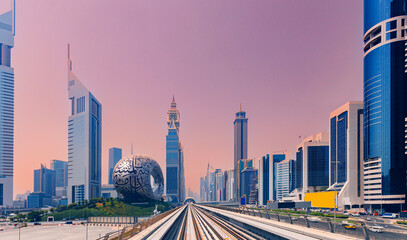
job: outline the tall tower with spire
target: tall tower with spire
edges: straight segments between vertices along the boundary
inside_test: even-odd
[[[92,94],[73,73],[72,62],[70,56],[70,47],[68,43],[68,97],[70,101],[71,111],[68,120],[68,203],[78,202],[89,199],[100,197],[101,187],[101,152],[102,106],[96,98]]]
[[[167,113],[167,121],[168,133],[166,137],[166,194],[168,202],[177,203],[182,203],[185,198],[185,186],[184,167],[184,163],[183,148],[180,140],[179,133],[180,119],[180,115],[175,102],[175,97],[173,97],[170,108]]]
[[[171,106],[167,113],[167,122],[168,128],[172,128],[172,127],[176,128],[177,131],[179,131],[180,121],[180,114],[177,108],[175,100],[175,96],[173,94],[173,100],[172,98]]]
[[[248,120],[246,117],[246,112],[242,111],[242,106],[240,103],[240,110],[235,115],[236,117],[234,121],[234,162],[235,182],[234,191],[236,198],[235,200],[239,200],[241,196],[240,191],[240,174],[241,176],[239,164],[241,159],[247,159],[248,152],[247,132],[247,128]]]

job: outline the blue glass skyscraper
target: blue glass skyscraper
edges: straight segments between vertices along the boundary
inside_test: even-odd
[[[122,157],[122,149],[120,148],[110,148],[109,151],[109,177],[108,182],[109,184],[113,184],[112,173],[113,175],[113,170],[118,161],[120,161]]]
[[[36,170],[34,170],[34,192],[41,192],[48,196],[55,196],[56,187],[55,184],[55,171],[50,169],[45,168],[41,163],[41,168]]]
[[[56,188],[55,192],[55,196],[60,197],[67,197],[68,177],[68,163],[67,161],[55,160],[51,160],[51,170],[55,170],[55,188]]]
[[[11,50],[14,46],[14,10],[13,10],[0,15],[0,206],[12,206],[13,202],[13,162],[14,140],[14,69],[11,65]]]
[[[406,172],[407,158],[406,154],[407,144],[406,130],[407,120],[407,81],[406,40],[407,34],[406,30],[407,18],[407,0],[370,0],[364,2],[364,108],[364,161],[365,178],[364,183],[364,203],[369,208],[378,209],[382,208],[387,211],[398,211],[405,206],[406,188]]]
[[[55,185],[57,188],[60,187],[64,187],[66,188],[68,184],[68,162],[59,160],[51,160],[51,170],[54,170],[55,172]]]
[[[168,134],[166,137],[166,194],[168,202],[177,203],[182,203],[185,198],[185,186],[184,167],[184,163],[183,150],[181,142],[179,138],[179,133],[180,115],[178,110],[176,106],[175,98],[174,97],[171,103],[171,107],[167,114],[167,120]]]

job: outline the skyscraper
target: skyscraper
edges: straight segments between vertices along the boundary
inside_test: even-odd
[[[68,119],[68,199],[69,203],[81,201],[88,199],[100,197],[101,185],[101,153],[102,107],[99,102],[74,74],[72,71],[72,62],[70,58],[70,50],[68,44],[68,93],[71,104],[71,113]]]
[[[171,103],[171,107],[167,113],[167,121],[168,133],[166,137],[166,191],[167,201],[174,203],[182,203],[185,198],[185,188],[184,165],[184,161],[183,150],[181,142],[179,137],[180,115],[176,105],[174,96]]]
[[[272,199],[271,195],[272,191],[272,186],[270,177],[272,174],[273,170],[272,165],[270,162],[270,155],[268,154],[259,159],[259,198],[258,196],[259,201],[259,205],[266,205],[268,201]]]
[[[68,176],[68,162],[59,160],[51,160],[51,170],[55,170],[55,183],[56,191],[55,195],[61,197],[65,197],[67,196]]]
[[[113,170],[118,161],[120,161],[122,158],[122,149],[120,148],[115,148],[115,147],[109,149],[109,167],[108,178],[109,176],[108,182],[109,184],[113,184],[112,173],[113,175]]]
[[[241,105],[240,107],[240,111],[235,114],[236,117],[234,121],[234,159],[235,181],[235,185],[234,189],[236,202],[241,197],[240,186],[240,160],[243,159],[247,159],[248,152],[247,151],[247,126],[248,120],[246,117],[246,112],[242,111]]]
[[[204,202],[206,201],[205,198],[205,177],[200,177],[200,202]]]
[[[276,153],[272,155],[272,159],[270,161],[270,155],[268,154],[262,157],[259,161],[259,205],[266,205],[268,201],[273,201],[277,200],[277,163],[281,162],[287,158],[287,153]]]
[[[329,180],[330,190],[334,190],[338,192],[338,207],[342,209],[350,209],[354,208],[354,211],[362,211],[358,208],[363,208],[363,102],[348,102],[330,114],[330,161],[329,168],[330,176]],[[369,179],[369,172],[365,178]]]
[[[364,113],[364,159],[365,175],[369,171],[369,179],[365,179],[364,203],[369,208],[390,211],[399,211],[405,207],[406,192],[407,138],[406,132],[407,128],[407,68],[406,51],[407,45],[406,41],[407,35],[406,31],[407,17],[407,0],[370,0],[364,2]]]
[[[255,189],[255,180],[256,172],[254,168],[252,167],[246,167],[241,173],[241,196],[246,196],[246,203],[250,202],[249,201],[249,196],[251,192]]]
[[[274,200],[282,200],[284,196],[285,197],[288,196],[290,192],[294,189],[294,160],[288,159],[283,160],[283,161],[276,163],[276,199]]]
[[[48,169],[41,164],[41,168],[36,170],[34,170],[34,192],[41,192],[48,196],[55,196],[56,187],[55,186],[55,171],[50,169]]]
[[[225,189],[225,186],[224,175],[221,169],[216,169],[215,172],[215,184],[214,188],[215,192],[215,198],[214,200],[218,202],[223,201],[224,201],[224,197],[223,197]]]
[[[230,169],[232,170],[227,170],[225,173],[226,178],[225,179],[225,201],[233,201],[234,197],[235,197],[234,194],[233,190],[235,185],[235,178],[234,173],[235,173],[234,169]]]
[[[15,31],[14,16],[14,9],[1,15],[0,16],[0,206],[13,206],[13,161],[14,139],[14,69],[11,65],[11,50],[14,46],[14,35]]]

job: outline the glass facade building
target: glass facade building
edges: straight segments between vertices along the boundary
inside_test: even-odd
[[[295,166],[294,186],[296,191],[293,194],[296,200],[302,201],[305,195],[305,193],[310,192],[325,190],[329,187],[329,132],[322,132],[303,139],[302,141],[297,147]]]
[[[303,182],[303,150],[301,146],[297,151],[296,155],[295,168],[294,186],[299,189],[302,188]]]
[[[167,114],[167,121],[168,133],[166,137],[166,191],[167,201],[174,203],[182,203],[185,198],[185,188],[184,165],[184,158],[182,145],[179,136],[180,115],[176,105],[174,97],[171,103],[171,107]]]
[[[251,167],[247,167],[249,168],[245,168],[241,173],[241,192],[242,196],[246,196],[247,203],[249,199],[248,199],[250,194],[255,188],[255,170]]]
[[[113,175],[113,170],[118,161],[120,161],[122,158],[122,149],[120,148],[110,148],[109,151],[109,170],[108,174],[109,179],[108,180],[108,184],[113,184],[112,173]]]
[[[329,146],[309,146],[308,149],[308,187],[328,187],[329,185]]]
[[[407,78],[406,42],[407,0],[370,0],[364,2],[364,97],[364,164],[366,177],[364,184],[365,190],[364,194],[365,204],[374,209],[382,208],[387,211],[400,211],[400,204],[405,206],[406,186],[406,167],[407,163],[406,146],[407,138],[405,133],[407,121]]]
[[[277,179],[277,164],[281,162],[287,158],[286,154],[285,153],[283,154],[273,154],[273,164],[272,169],[273,167],[272,176],[272,193],[271,200],[277,200],[277,190],[278,186]]]
[[[265,205],[268,203],[266,202],[270,200],[270,191],[271,193],[270,184],[270,171],[273,169],[270,169],[270,155],[268,154],[259,159],[259,204],[261,205]]]
[[[13,151],[14,153],[14,69],[11,64],[11,50],[14,46],[14,12],[13,10],[0,15],[0,184],[2,187],[0,193],[0,200],[1,198],[0,206],[13,206],[13,170],[14,166],[13,162],[14,156]]]
[[[277,170],[276,174],[277,178],[276,182],[277,186],[276,193],[276,200],[282,200],[284,196],[285,197],[288,196],[290,192],[294,190],[294,172],[295,174],[294,167],[294,160],[287,159],[277,163],[276,170]]]
[[[36,170],[34,170],[34,192],[41,192],[48,196],[55,196],[56,187],[55,184],[55,171],[50,169],[45,168],[41,163],[41,168]]]
[[[101,197],[101,147],[102,125],[102,106],[93,95],[74,74],[72,70],[72,62],[70,58],[69,45],[68,46],[68,94],[71,104],[71,113],[68,119],[68,199],[69,203],[77,202],[89,199]]]
[[[363,101],[350,101],[330,113],[330,134],[329,138],[330,142],[330,153],[329,172],[330,176],[329,181],[329,190],[338,191],[338,207],[341,209],[354,209],[351,211],[363,211],[363,135]]]
[[[68,183],[68,162],[59,160],[51,160],[51,170],[54,170],[55,172],[55,186],[58,187],[67,187]]]

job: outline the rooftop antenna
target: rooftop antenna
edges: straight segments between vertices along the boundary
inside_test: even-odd
[[[242,112],[242,103],[240,103],[240,112]]]
[[[72,62],[70,58],[70,45],[71,44],[67,43],[67,51],[68,63],[69,71],[72,71]]]
[[[12,1],[11,5],[12,3],[12,33],[14,37],[15,35],[15,11],[16,7],[15,7],[16,5],[15,0],[10,0]]]

